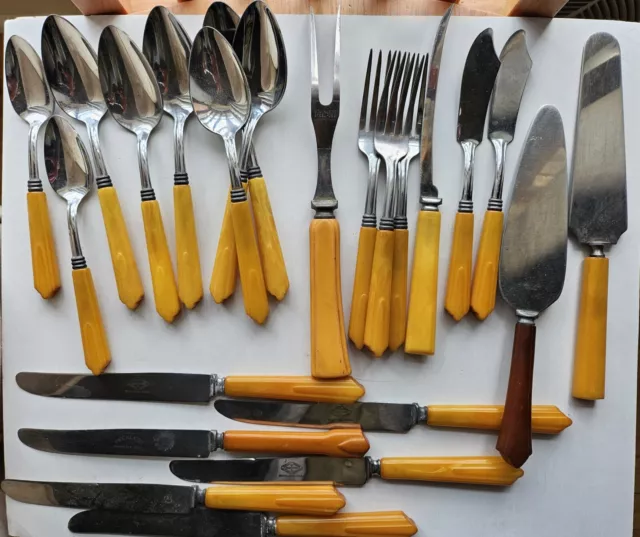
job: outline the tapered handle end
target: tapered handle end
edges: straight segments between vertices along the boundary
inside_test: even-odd
[[[358,249],[352,296],[349,329],[349,337],[356,347],[361,350],[364,345],[364,335],[372,267],[377,230],[375,227],[361,227],[359,237]]]
[[[174,206],[178,284],[178,294],[181,301],[187,308],[192,309],[202,299],[203,291],[200,261],[191,189],[190,184],[182,184],[173,186]]]
[[[473,242],[474,214],[459,212],[456,215],[452,247],[451,251],[445,302],[445,310],[457,321],[461,320],[468,312],[470,307]]]
[[[488,210],[485,214],[479,248],[474,271],[471,298],[471,307],[478,319],[483,320],[492,312],[495,306],[500,253],[502,238],[504,214],[500,211]]]
[[[392,281],[391,306],[389,336],[389,348],[393,351],[397,350],[404,343],[406,332],[407,306],[408,257],[408,247],[409,233],[407,229],[396,229],[394,232],[394,251]]]
[[[58,263],[55,248],[51,224],[48,210],[46,194],[42,192],[27,192],[27,203],[30,238],[32,267],[34,287],[44,299],[51,298],[61,286]]]
[[[230,196],[228,194],[223,219],[210,284],[210,292],[213,298],[216,303],[221,303],[230,297],[233,293],[235,289],[237,280],[237,253],[231,216],[231,203]]]
[[[379,537],[409,537],[417,533],[417,528],[414,522],[404,513],[400,511],[390,511],[388,512],[344,513],[327,518],[295,517],[279,517],[276,522],[276,534],[281,537],[352,537],[356,536]]]

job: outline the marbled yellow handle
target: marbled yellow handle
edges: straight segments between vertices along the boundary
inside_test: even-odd
[[[608,278],[609,260],[604,257],[589,257],[584,260],[578,324],[575,354],[572,393],[573,397],[589,400],[603,399],[605,395],[606,351],[607,318],[608,300]]]
[[[248,185],[257,235],[260,255],[264,276],[267,291],[278,300],[282,300],[288,291],[289,281],[277,230],[272,211],[265,181],[263,177],[249,178]]]
[[[48,209],[46,194],[42,192],[27,192],[27,203],[31,250],[31,256],[34,287],[43,298],[47,299],[53,296],[61,286],[59,271],[52,230]]]
[[[351,367],[347,351],[342,302],[340,264],[340,228],[336,219],[319,219],[311,220],[310,229],[310,286],[311,350],[311,368],[313,377],[327,379],[344,377],[351,374]]]
[[[158,313],[165,321],[171,323],[180,311],[180,306],[174,273],[165,233],[159,205],[157,200],[148,200],[141,203],[148,257],[153,286],[155,306]]]
[[[203,291],[198,242],[197,237],[191,190],[190,184],[180,184],[173,187],[176,242],[178,286],[178,294],[181,301],[187,308],[192,309],[202,299]]]
[[[480,243],[474,270],[471,298],[471,307],[478,319],[483,320],[492,312],[495,306],[498,277],[499,262],[502,238],[504,213],[501,211],[487,210],[484,219]]]
[[[82,268],[72,270],[72,276],[85,362],[94,375],[100,375],[110,363],[111,359],[106,333],[103,325],[102,318],[91,272],[89,268]]]
[[[470,307],[473,242],[474,214],[470,213],[457,212],[455,220],[454,231],[449,268],[445,301],[445,310],[457,321],[461,320],[468,312]]]
[[[116,190],[113,186],[98,188],[98,195],[112,261],[119,298],[128,308],[134,309],[138,306],[144,295],[144,291],[140,276]]]
[[[414,522],[401,511],[383,512],[345,513],[323,518],[313,517],[291,516],[277,517],[276,522],[276,535],[283,537],[352,537],[357,536],[380,537],[409,537],[417,533],[417,528]]]
[[[406,330],[407,311],[408,247],[409,233],[407,229],[396,229],[394,232],[394,250],[392,280],[390,324],[389,331],[389,348],[394,351],[401,347],[405,340]]]
[[[416,481],[456,483],[478,485],[507,486],[512,484],[525,473],[521,469],[513,468],[500,457],[480,456],[482,457],[421,457],[387,458],[381,459],[380,472],[382,478],[390,480],[411,480]]]
[[[439,211],[420,211],[418,216],[413,259],[405,347],[406,353],[431,355],[435,352],[437,307],[439,248],[441,217]]]
[[[237,254],[232,222],[231,215],[231,203],[230,196],[228,194],[223,219],[210,284],[210,292],[213,298],[216,303],[221,303],[232,295],[235,289],[237,278]]]
[[[361,227],[360,231],[352,297],[349,327],[348,333],[351,340],[358,349],[362,349],[364,342],[365,325],[374,252],[377,230],[375,227]]]

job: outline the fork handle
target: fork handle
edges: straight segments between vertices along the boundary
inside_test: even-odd
[[[354,344],[358,349],[362,349],[364,342],[365,326],[373,260],[377,231],[376,227],[368,227],[362,226],[360,230],[356,266],[352,296],[349,329],[349,337]]]
[[[392,280],[390,326],[389,331],[389,348],[393,351],[397,350],[404,342],[406,333],[407,307],[408,253],[408,242],[409,234],[408,229],[394,229],[394,248]]]

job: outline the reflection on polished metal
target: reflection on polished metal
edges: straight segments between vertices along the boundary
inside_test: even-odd
[[[240,18],[238,14],[229,6],[225,2],[217,1],[212,3],[206,11],[203,23],[203,27],[211,27],[220,31],[225,38],[231,43],[233,43],[234,37]]]

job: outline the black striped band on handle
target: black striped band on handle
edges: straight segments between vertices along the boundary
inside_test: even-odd
[[[28,182],[27,186],[28,188],[28,192],[41,192],[43,191],[43,187],[42,182],[40,179],[29,179]]]
[[[155,194],[153,188],[146,188],[141,190],[141,199],[143,202],[146,201],[152,201],[156,199]]]
[[[96,178],[96,184],[98,189],[109,187],[112,187],[113,185],[109,175],[103,175],[105,176],[100,176]]]
[[[188,185],[189,183],[188,174],[185,172],[181,172],[179,173],[175,173],[174,176],[174,185],[178,186],[181,185]]]
[[[87,268],[87,266],[86,261],[84,256],[72,256],[71,261],[72,269],[75,270]]]

